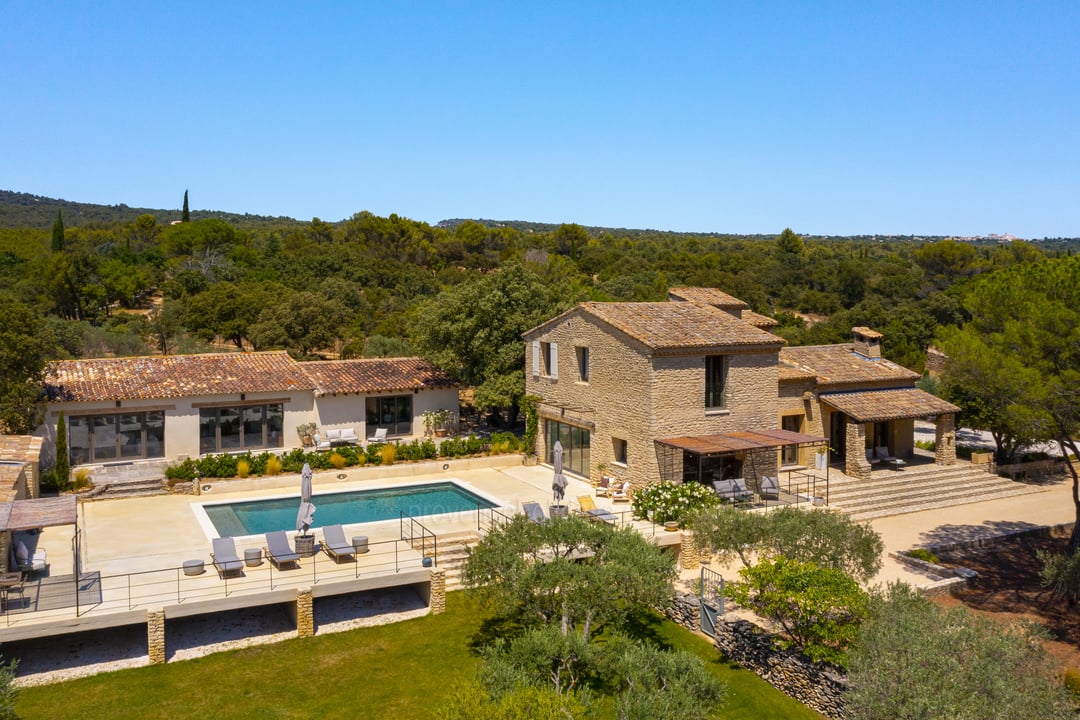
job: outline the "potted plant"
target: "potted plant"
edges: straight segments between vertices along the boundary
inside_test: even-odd
[[[308,447],[314,445],[313,437],[317,428],[316,423],[311,422],[297,425],[297,432],[303,446]]]

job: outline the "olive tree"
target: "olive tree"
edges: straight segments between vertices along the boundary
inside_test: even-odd
[[[955,720],[1054,720],[1075,717],[1067,692],[1055,679],[1053,662],[1040,643],[1035,626],[1002,624],[973,614],[964,608],[941,609],[906,584],[897,583],[871,602],[869,618],[862,624],[855,647],[849,653],[849,677],[851,688],[845,699],[852,720],[891,720],[911,718],[951,718]]]
[[[880,537],[869,525],[855,522],[845,515],[823,510],[804,511],[790,507],[779,508],[764,514],[753,513],[722,505],[702,510],[689,519],[689,527],[693,530],[695,544],[701,549],[717,556],[725,562],[738,557],[746,568],[759,560],[780,557],[839,570],[861,581],[870,580],[880,568],[884,545]]]

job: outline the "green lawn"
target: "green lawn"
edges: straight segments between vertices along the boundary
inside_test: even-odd
[[[23,689],[16,707],[23,720],[70,718],[284,719],[351,718],[436,718],[434,711],[457,680],[472,673],[479,663],[470,646],[481,627],[483,612],[464,592],[449,593],[447,613],[388,625],[222,653],[198,659],[110,673],[54,685]],[[711,669],[729,685],[729,698],[722,715],[726,718],[793,719],[822,717],[780,693],[748,671],[729,667],[706,641],[673,624],[657,619],[640,623],[640,631],[665,644],[688,650],[706,659]]]

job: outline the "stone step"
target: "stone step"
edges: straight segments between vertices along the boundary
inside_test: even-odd
[[[948,482],[955,479],[970,478],[1000,480],[997,476],[981,471],[967,468],[941,469],[936,472],[920,471],[922,472],[901,471],[889,472],[888,474],[876,473],[868,480],[847,480],[836,482],[830,482],[830,492],[860,491],[869,488],[886,488],[892,486],[918,484],[928,482]]]
[[[843,503],[830,501],[830,505],[836,506],[848,511],[860,510],[866,508],[893,508],[907,505],[949,501],[956,498],[985,497],[998,494],[1023,494],[1031,489],[1027,487],[986,486],[984,487],[975,487],[955,488],[930,492],[923,492],[904,495],[893,495],[878,497],[869,496],[855,500],[849,500]]]
[[[982,489],[988,491],[1016,486],[1018,483],[992,478],[955,478],[946,480],[935,480],[926,482],[890,485],[882,487],[871,487],[860,490],[849,490],[834,492],[830,487],[829,500],[830,504],[839,504],[857,502],[867,499],[882,500],[907,497],[911,498],[950,492],[957,490],[975,490]]]
[[[1030,487],[1024,487],[1009,491],[999,491],[966,496],[947,498],[932,502],[908,504],[898,507],[876,508],[866,508],[847,513],[852,520],[860,521],[921,511],[948,507],[1008,497],[1042,491],[1044,488]]]
[[[108,483],[97,487],[105,487],[103,491],[94,494],[90,499],[97,500],[103,500],[169,494],[163,479],[155,480],[141,480],[136,482],[122,483]]]

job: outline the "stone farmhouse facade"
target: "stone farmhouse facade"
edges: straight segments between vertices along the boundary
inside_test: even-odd
[[[958,408],[914,387],[919,375],[880,357],[880,334],[857,327],[853,343],[809,348],[786,348],[784,340],[770,332],[776,321],[751,311],[743,301],[711,288],[673,288],[667,302],[633,303],[584,302],[523,334],[526,345],[526,393],[539,397],[539,455],[549,463],[555,439],[564,447],[564,468],[591,480],[603,473],[639,486],[663,480],[708,480],[739,475],[753,482],[784,467],[812,466],[816,450],[830,448],[830,460],[857,477],[870,475],[866,451],[879,441],[898,457],[911,455],[915,418],[934,417],[939,432],[939,463],[955,463],[951,424]]]
[[[325,438],[328,430],[350,430],[361,440],[374,434],[377,428],[386,428],[390,439],[407,439],[424,433],[423,412],[445,408],[458,415],[458,387],[443,370],[417,357],[296,362],[283,351],[90,359],[54,362],[49,367],[45,385],[49,399],[45,421],[34,434],[43,439],[43,458],[54,459],[56,426],[61,410],[65,417],[71,466],[179,460],[214,453],[270,450],[284,452],[301,446],[300,426],[313,422]]]

